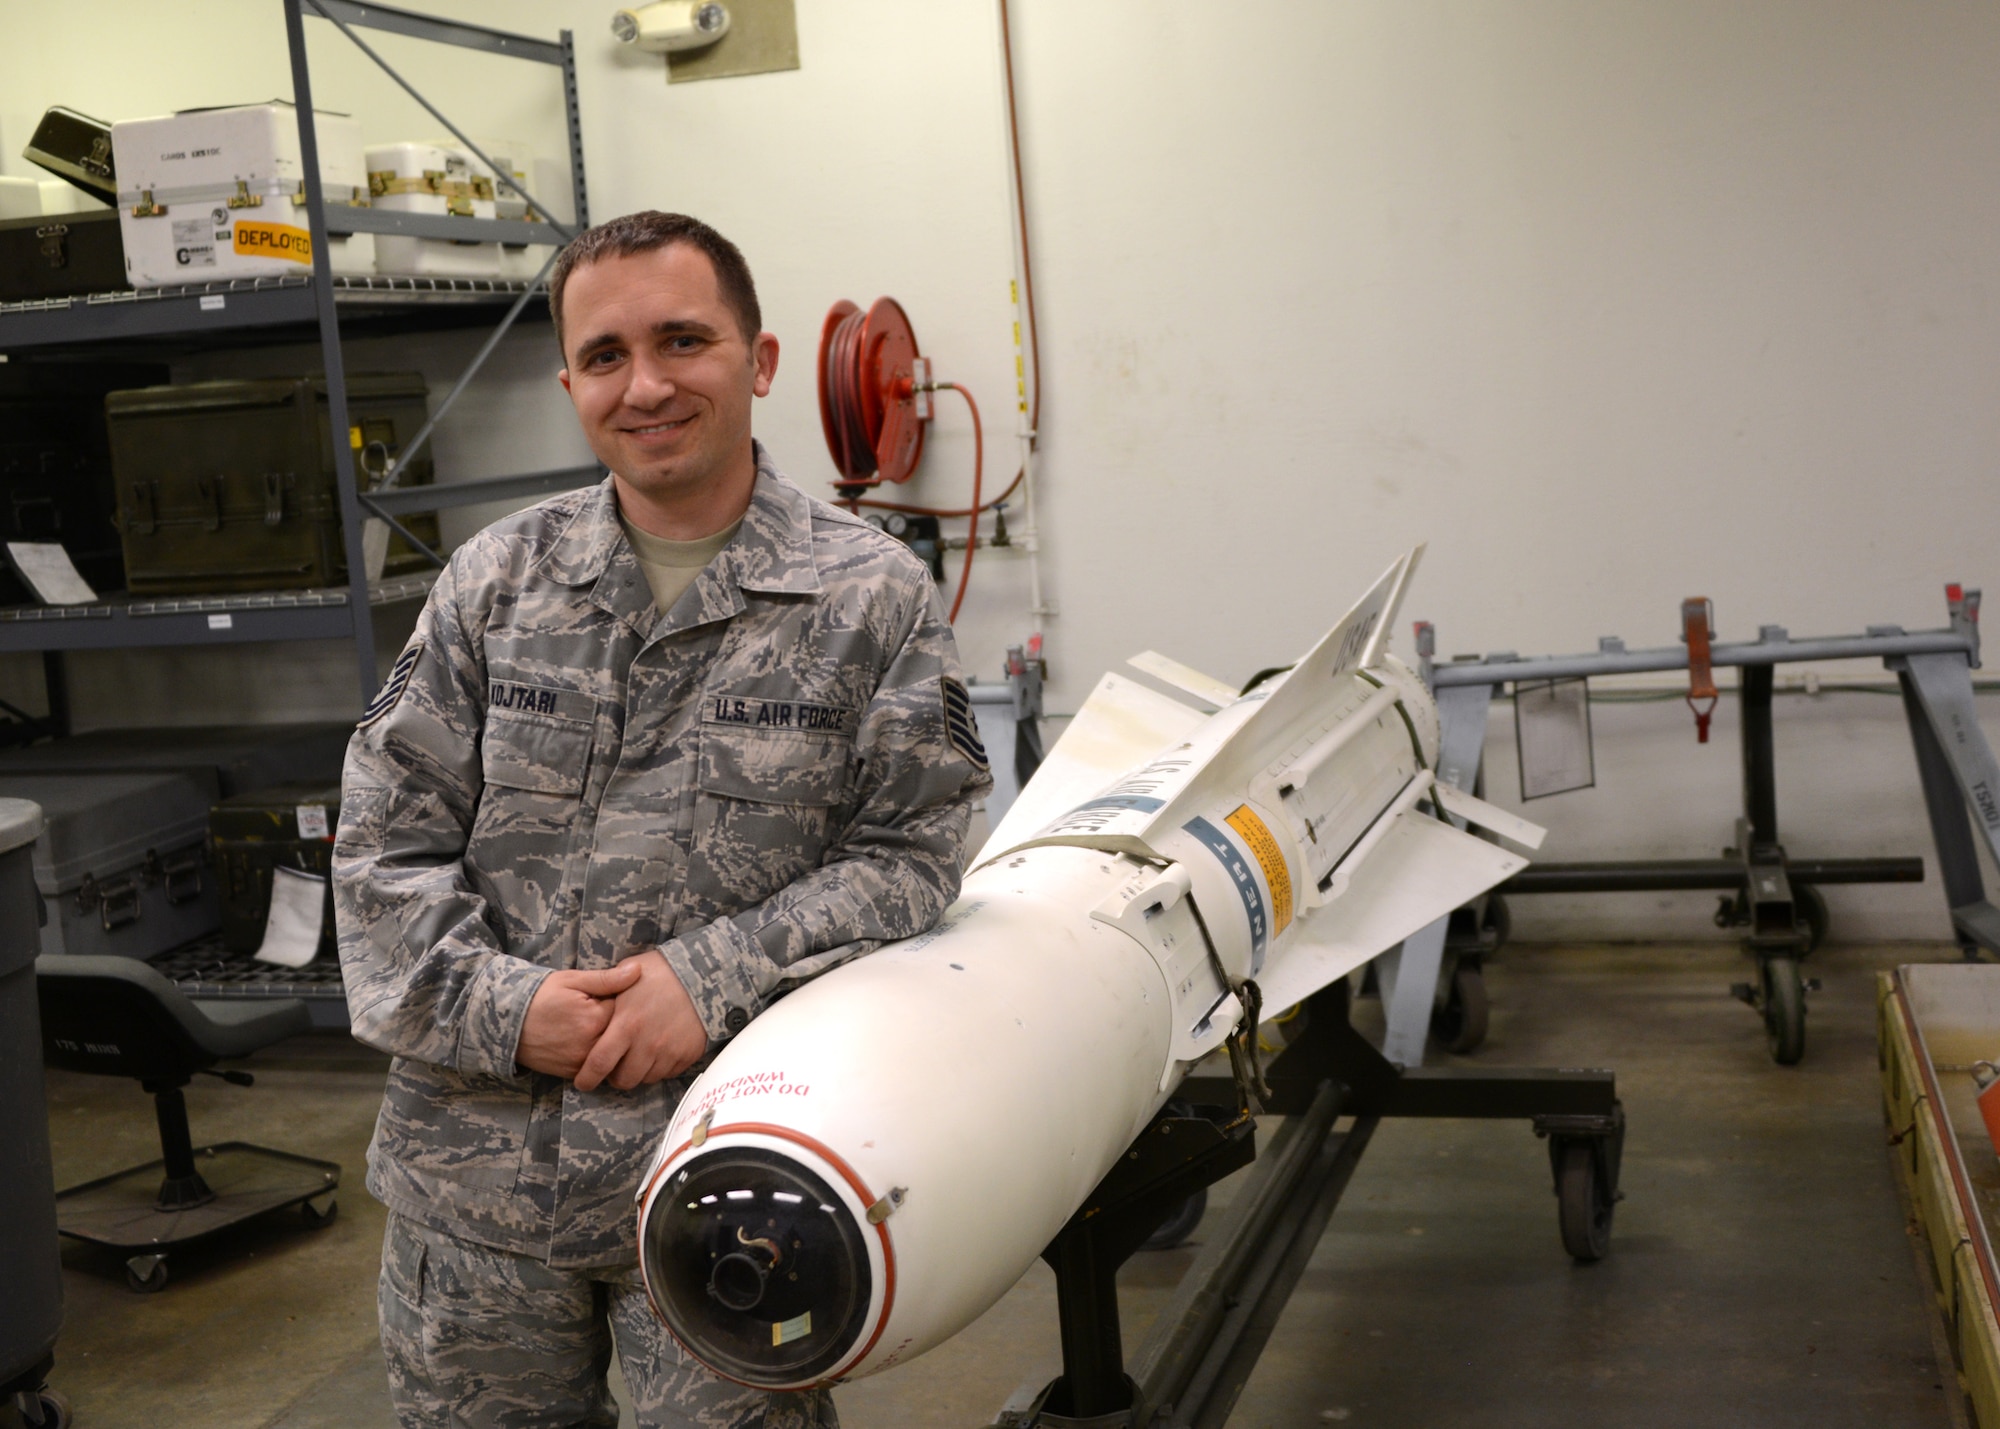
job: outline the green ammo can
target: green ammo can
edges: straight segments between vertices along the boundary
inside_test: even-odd
[[[323,879],[330,877],[334,833],[338,823],[341,791],[338,782],[306,781],[250,791],[215,803],[209,815],[209,833],[221,898],[223,944],[234,953],[254,953],[263,941],[276,868],[282,866]],[[334,929],[329,896],[322,919],[319,956],[335,955]]]
[[[215,381],[117,391],[105,401],[128,590],[136,595],[204,594],[337,586],[348,581],[324,377]],[[409,374],[350,375],[347,384],[350,428],[347,437],[363,487],[396,458],[427,418],[427,387],[419,374]],[[401,575],[429,568],[430,563],[398,536],[390,540],[383,575]],[[434,475],[428,448],[399,476],[399,487],[429,485]],[[400,517],[411,531],[432,545],[439,539],[435,513]]]

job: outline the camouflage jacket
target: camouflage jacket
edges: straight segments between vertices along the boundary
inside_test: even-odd
[[[590,1092],[514,1063],[527,1004],[550,969],[605,967],[658,947],[690,993],[715,1048],[788,988],[880,944],[928,929],[956,893],[971,803],[991,784],[968,718],[951,633],[929,571],[899,543],[790,484],[760,448],[753,499],[737,537],[662,616],[622,532],[611,482],[547,501],[487,528],[456,552],[349,748],[333,866],[339,942],[354,1036],[395,1056],[369,1157],[369,1189],[396,1210],[452,1234],[575,1267],[619,1265],[636,1256],[632,1194],[687,1080]]]

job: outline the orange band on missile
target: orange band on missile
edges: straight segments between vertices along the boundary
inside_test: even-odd
[[[1288,926],[1293,914],[1293,892],[1289,870],[1279,845],[1259,815],[1247,804],[1239,807],[1224,820],[1243,840],[1256,858],[1264,874],[1273,902],[1273,935],[1281,934]]]

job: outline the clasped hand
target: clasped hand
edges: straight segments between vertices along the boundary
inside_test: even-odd
[[[548,975],[537,988],[524,1021],[515,1058],[521,1067],[573,1080],[580,1091],[592,1091],[605,1082],[623,1091],[676,1076],[705,1053],[708,1038],[687,992],[662,954],[651,949],[624,959],[613,968],[593,971],[559,970]]]

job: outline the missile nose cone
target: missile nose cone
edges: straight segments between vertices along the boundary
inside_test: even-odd
[[[796,1386],[830,1370],[851,1350],[868,1322],[872,1287],[868,1249],[862,1228],[840,1196],[815,1172],[773,1149],[741,1145],[721,1147],[691,1157],[650,1202],[639,1232],[646,1281],[656,1308],[677,1338],[710,1368],[746,1384],[775,1388]]]

